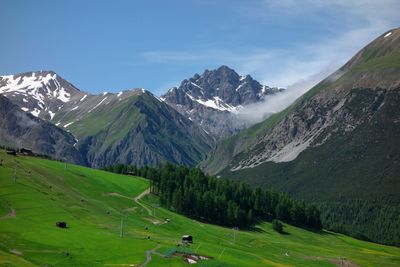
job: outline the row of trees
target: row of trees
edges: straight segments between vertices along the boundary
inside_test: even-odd
[[[302,227],[307,227],[320,229],[321,225],[319,209],[312,205],[307,205],[302,201],[295,200],[291,198],[286,194],[282,194],[271,190],[266,190],[259,187],[254,188],[242,183],[232,182],[225,179],[219,179],[205,175],[200,169],[172,165],[167,163],[163,167],[157,168],[145,167],[139,168],[134,166],[120,165],[105,168],[105,170],[124,174],[133,174],[148,178],[151,182],[151,192],[159,196],[161,205],[182,214],[195,218],[227,226],[250,227],[260,220],[267,220],[278,219],[288,223]]]

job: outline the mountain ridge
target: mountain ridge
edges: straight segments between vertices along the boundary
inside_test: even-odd
[[[246,138],[245,135],[255,136],[263,132],[263,129],[271,130],[284,119],[288,122],[294,122],[293,118],[289,120],[287,116],[300,107],[305,103],[314,97],[315,101],[320,101],[323,96],[326,100],[326,107],[330,106],[335,112],[339,111],[345,103],[344,98],[348,90],[346,88],[375,87],[375,88],[384,87],[391,89],[398,87],[400,83],[396,74],[396,68],[392,69],[390,64],[384,72],[367,76],[363,73],[363,68],[376,68],[379,73],[380,64],[379,60],[386,60],[385,55],[374,60],[369,57],[369,54],[378,52],[371,51],[377,46],[381,45],[385,34],[383,34],[376,39],[359,52],[342,67],[337,71],[330,75],[299,98],[291,105],[283,111],[239,134],[221,143],[216,150],[220,149],[222,154],[231,150],[231,155],[227,154],[229,158],[235,157],[252,146],[257,146],[256,140],[267,140],[270,138],[264,137],[259,137],[251,139]],[[297,155],[307,147],[299,147],[302,143],[297,143],[292,147],[298,149],[297,153],[286,159],[281,157],[277,154],[268,154],[266,160],[269,161],[275,161],[277,162],[295,159]],[[391,40],[387,43],[391,44],[399,40],[399,29],[388,31],[396,33],[390,36]],[[286,132],[295,131],[295,136],[300,128],[294,125],[287,126]],[[280,146],[270,150],[279,152],[287,143],[283,145],[271,144],[274,146]],[[222,166],[218,164],[220,169],[208,170],[211,174],[222,170],[227,165]],[[393,57],[399,58],[399,50],[398,48],[393,51]],[[237,142],[237,146],[233,149],[228,149],[230,144]],[[321,129],[322,125],[315,124],[315,131]],[[204,165],[208,164],[213,165],[213,162],[207,161]],[[257,164],[265,161],[265,159],[258,160]],[[382,48],[387,53],[391,49]],[[335,89],[330,91],[325,89],[329,87]],[[309,112],[314,113],[311,106]],[[232,169],[239,169],[238,165]],[[393,64],[396,66],[396,60]],[[239,142],[234,140],[240,139]],[[323,126],[328,128],[328,125]],[[252,160],[257,162],[257,159]]]
[[[256,186],[271,187],[279,191],[285,191],[295,197],[315,202],[323,206],[322,213],[324,226],[334,230],[356,235],[362,233],[363,237],[374,241],[395,244],[399,242],[396,238],[400,230],[400,224],[391,222],[399,221],[400,215],[397,208],[400,198],[400,180],[398,176],[400,169],[400,144],[397,137],[400,133],[400,112],[398,108],[400,101],[400,29],[394,29],[381,35],[360,51],[341,68],[312,88],[283,111],[240,133],[219,143],[200,166],[204,171],[223,177],[247,182]],[[342,207],[346,207],[353,212],[342,211]]]
[[[271,95],[278,93],[285,89],[279,88],[272,88],[261,84],[255,80],[249,75],[241,76],[232,69],[224,65],[211,71],[207,69],[201,75],[197,74],[188,79],[184,79],[178,87],[174,87],[168,90],[169,91],[160,98],[177,110],[183,115],[199,124],[208,132],[217,138],[229,136],[249,126],[251,124],[239,116],[240,112],[244,109],[246,105],[258,103]]]
[[[76,143],[76,140],[73,135],[57,127],[52,124],[23,111],[18,106],[14,104],[7,98],[0,94],[0,143],[4,146],[9,146],[17,148],[28,148],[39,154],[47,155],[54,159],[66,161],[84,165],[86,165],[86,162],[75,147]]]
[[[10,96],[12,101],[21,107],[21,109],[33,115],[46,120],[68,132],[76,138],[76,147],[90,166],[101,167],[118,163],[144,165],[159,165],[166,161],[193,166],[203,159],[213,144],[214,140],[194,123],[184,117],[151,93],[143,89],[132,89],[114,93],[103,92],[102,94],[94,95],[78,90],[54,72],[47,71],[38,73],[29,72],[16,75],[0,76],[0,93]],[[56,93],[60,91],[64,93],[60,98]],[[120,119],[126,117],[126,122]],[[158,113],[151,112],[156,109]],[[26,107],[31,104],[30,108]]]

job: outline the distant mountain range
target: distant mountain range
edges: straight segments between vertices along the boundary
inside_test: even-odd
[[[62,158],[76,163],[89,165],[93,167],[102,167],[119,163],[143,165],[159,165],[167,161],[175,163],[193,166],[203,159],[215,141],[202,129],[156,97],[143,89],[134,89],[114,94],[105,92],[99,95],[92,95],[81,91],[53,72],[41,71],[0,77],[0,92],[14,103],[13,110],[17,104],[20,108],[18,114],[24,114],[29,118],[35,119],[45,125],[54,125],[51,129],[56,129],[65,136],[72,138],[75,151],[79,151],[81,157]],[[64,146],[57,146],[52,150],[44,149],[32,137],[31,142],[23,142],[24,146],[55,158],[60,158],[57,154],[64,154],[71,149]],[[18,132],[10,128],[7,134],[15,138],[8,138],[7,145],[13,140],[19,141]],[[51,122],[45,124],[41,119]],[[6,143],[4,138],[1,143]],[[39,118],[33,118],[31,114]]]
[[[113,93],[104,93],[95,95],[83,92],[54,72],[48,71],[27,72],[15,75],[0,76],[0,92],[23,111],[43,120],[50,122],[64,133],[74,137],[74,149],[79,151],[81,158],[70,158],[73,162],[94,167],[102,167],[115,164],[159,165],[166,161],[193,166],[203,160],[208,152],[215,143],[215,139],[235,133],[247,125],[235,115],[244,105],[263,100],[266,95],[275,93],[281,90],[262,86],[248,75],[241,77],[233,69],[223,66],[216,70],[210,71],[206,70],[202,76],[195,75],[196,79],[184,80],[179,88],[172,89],[160,99],[144,89],[139,88]],[[52,152],[47,150],[40,150],[38,146],[33,147],[25,142],[26,146],[53,157],[63,151]],[[176,94],[183,95],[183,103]],[[7,134],[12,136],[12,131]],[[19,139],[15,134],[15,140]]]

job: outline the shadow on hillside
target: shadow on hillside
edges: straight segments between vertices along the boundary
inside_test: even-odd
[[[266,231],[260,227],[258,226],[255,226],[251,227],[242,229],[245,230],[256,233],[267,233],[267,231]]]
[[[311,228],[303,227],[304,228],[300,228],[302,229],[315,234],[324,235],[329,235],[336,236],[337,234],[338,233],[327,231],[328,230],[323,230]]]

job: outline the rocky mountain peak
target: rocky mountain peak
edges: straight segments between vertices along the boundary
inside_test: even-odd
[[[59,107],[70,101],[74,96],[81,93],[78,89],[53,71],[34,71],[11,75],[0,76],[0,94],[3,94],[15,103],[20,103],[21,108],[35,116],[47,119],[52,118]]]
[[[205,130],[218,136],[225,136],[231,134],[246,126],[242,122],[238,122],[235,114],[239,113],[243,106],[261,101],[268,95],[279,92],[279,89],[273,90],[269,87],[261,84],[249,75],[241,76],[234,70],[225,65],[223,65],[213,70],[205,70],[201,75],[197,74],[190,78],[182,81],[179,87],[172,87],[166,94],[162,96],[163,100],[190,119],[202,125]],[[222,125],[221,120],[230,125]]]

